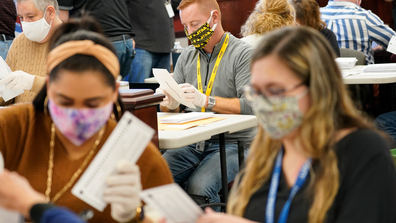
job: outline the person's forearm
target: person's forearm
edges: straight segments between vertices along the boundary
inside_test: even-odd
[[[240,102],[239,98],[227,98],[217,97],[215,96],[216,101],[215,106],[211,109],[214,113],[215,112],[223,114],[241,114],[241,111]]]
[[[179,113],[180,111],[180,107],[175,108],[177,109],[172,110],[165,106],[160,105],[160,108],[161,112],[166,112]]]
[[[46,77],[35,76],[35,77],[31,91],[31,92],[38,93],[41,91],[44,86],[46,82]]]

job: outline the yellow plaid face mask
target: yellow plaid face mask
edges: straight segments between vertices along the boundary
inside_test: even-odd
[[[211,15],[208,21],[199,28],[194,32],[190,34],[188,34],[188,31],[185,27],[185,32],[188,38],[191,42],[194,47],[198,49],[203,49],[207,44],[212,36],[217,25],[217,23],[214,25],[212,29],[210,28],[209,24],[212,18],[213,12],[215,11],[211,11]]]

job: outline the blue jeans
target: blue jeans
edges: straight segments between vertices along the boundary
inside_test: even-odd
[[[396,143],[396,111],[391,112],[385,113],[379,116],[375,119],[374,123],[378,129],[384,131],[392,137],[395,143]]]
[[[0,41],[0,57],[2,57],[5,61],[10,47],[13,41],[14,40],[7,40],[6,42],[2,41]]]
[[[117,56],[120,63],[120,75],[124,78],[127,76],[130,71],[132,62],[134,59],[135,54],[135,50],[133,48],[133,43],[132,39],[125,39],[125,35],[123,40],[112,42],[117,52]]]
[[[204,196],[209,198],[210,203],[216,203],[220,202],[219,192],[222,188],[221,177],[220,156],[219,143],[214,141],[206,141],[204,151],[200,151],[196,149],[196,144],[194,144],[174,150],[167,150],[163,156],[168,163],[173,176],[176,183],[180,184],[188,194]],[[226,143],[227,176],[228,183],[234,180],[239,171],[238,154],[238,148],[237,144],[230,143]],[[245,147],[245,157],[247,157],[248,149],[249,148]],[[202,201],[195,200],[199,205],[203,204]],[[219,210],[220,208],[216,209],[214,210]]]
[[[153,76],[152,72],[152,68],[161,68],[165,69],[170,70],[170,53],[153,53],[146,50],[140,48],[136,48],[136,53],[128,79],[130,83],[144,83],[144,79],[148,78]]]

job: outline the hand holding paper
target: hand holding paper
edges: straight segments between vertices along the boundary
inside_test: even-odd
[[[25,92],[22,90],[13,90],[7,89],[5,84],[0,84],[0,94],[1,96],[6,102]],[[6,82],[8,83],[10,81],[4,81],[5,78],[9,76],[10,73],[12,73],[11,70],[2,58],[0,56],[0,82]]]
[[[204,107],[206,103],[206,95],[202,93],[193,86],[191,84],[185,83],[183,84],[179,84],[179,85],[181,88],[183,93],[183,97],[187,102],[191,102],[195,105],[199,107]]]
[[[135,211],[140,202],[139,194],[142,189],[140,178],[140,172],[139,167],[135,164],[130,163],[125,161],[119,161],[117,168],[117,173],[107,178],[106,182],[107,186],[104,192],[104,201],[105,201],[111,204],[111,215],[113,219],[119,222],[127,222],[135,217]]]
[[[176,82],[166,69],[153,69],[153,73],[157,80],[160,85],[160,88],[174,99],[180,103],[185,105],[190,108],[196,108],[192,102],[188,101],[187,102],[183,96],[184,93],[181,88]]]
[[[165,99],[164,97],[163,102],[160,103],[161,106],[164,106],[172,110],[173,110],[179,107],[180,103],[175,100],[175,99],[162,89],[161,90],[161,85],[160,88],[157,88],[156,91],[157,94],[163,94],[165,95]]]
[[[0,85],[2,84],[6,84],[6,89],[15,90],[31,90],[34,82],[35,76],[19,70],[19,71],[12,72],[6,77],[0,80]]]

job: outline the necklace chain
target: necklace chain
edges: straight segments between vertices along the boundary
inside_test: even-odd
[[[83,170],[91,159],[95,152],[102,139],[105,130],[105,126],[101,129],[95,142],[92,148],[77,171],[74,173],[70,180],[52,199],[51,201],[50,196],[52,185],[53,172],[54,162],[54,157],[55,135],[55,127],[54,123],[52,123],[51,128],[50,150],[49,157],[49,164],[47,174],[47,187],[45,193],[46,198],[49,203],[50,200],[53,204],[54,203],[72,186],[78,177],[79,177]]]

